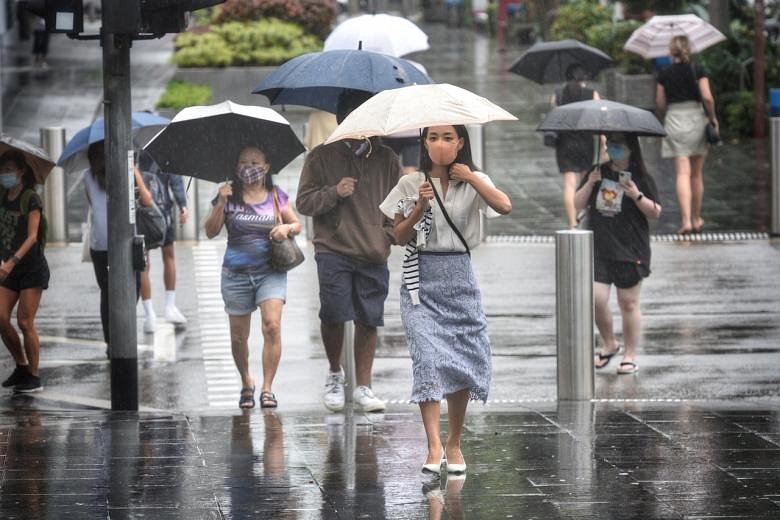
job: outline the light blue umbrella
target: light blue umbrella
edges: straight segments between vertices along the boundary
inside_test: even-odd
[[[67,170],[72,170],[85,167],[86,151],[91,144],[101,141],[105,138],[105,124],[103,118],[98,118],[89,126],[78,131],[68,142],[58,160],[57,164]],[[145,112],[132,112],[131,119],[134,144],[138,147],[142,146],[171,121],[167,118]]]
[[[285,104],[306,106],[335,113],[339,94],[345,90],[356,90],[374,93],[416,84],[432,84],[432,79],[409,61],[384,54],[362,50],[332,50],[301,55],[281,65],[254,89],[253,93],[266,95],[273,105]]]

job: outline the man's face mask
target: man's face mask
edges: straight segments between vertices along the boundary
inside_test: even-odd
[[[263,180],[267,172],[264,167],[250,165],[246,165],[239,168],[237,175],[240,180],[245,184],[254,184],[259,182]]]
[[[436,141],[428,142],[427,145],[428,152],[432,162],[437,165],[442,166],[447,166],[453,163],[457,159],[459,140],[446,141],[442,139],[437,139]]]

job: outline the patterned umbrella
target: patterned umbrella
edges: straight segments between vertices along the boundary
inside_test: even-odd
[[[676,36],[687,36],[691,46],[691,52],[698,53],[709,47],[726,40],[725,36],[715,27],[693,14],[677,15],[654,16],[646,23],[634,31],[624,46],[624,50],[637,54],[646,59],[650,59],[669,55],[669,41]]]

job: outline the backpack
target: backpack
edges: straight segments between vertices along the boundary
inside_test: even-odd
[[[152,195],[152,205],[147,207],[142,205],[137,199],[136,204],[136,229],[137,233],[144,236],[144,241],[147,249],[153,249],[161,246],[165,241],[168,225],[168,218],[161,205],[161,195],[164,188],[157,175],[144,172],[142,172],[142,177],[147,187],[150,191]]]
[[[37,241],[42,251],[45,249],[48,232],[48,222],[42,207],[41,209],[41,217],[38,229]],[[20,211],[25,218],[28,218],[29,212],[30,198],[38,194],[34,189],[28,188],[23,191],[20,198]],[[6,188],[0,188],[0,200],[4,199],[6,192]]]

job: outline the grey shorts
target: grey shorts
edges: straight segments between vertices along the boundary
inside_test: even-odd
[[[221,291],[225,307],[225,312],[229,315],[244,316],[250,314],[263,302],[270,299],[280,299],[286,302],[287,273],[270,272],[265,274],[239,273],[222,268]]]
[[[384,303],[388,293],[389,281],[389,272],[386,264],[369,264],[356,261],[347,257],[333,253],[315,253],[315,259],[317,266],[319,282],[320,308],[319,317],[322,322],[328,324],[336,324],[352,321],[370,327],[378,327],[383,325]]]

